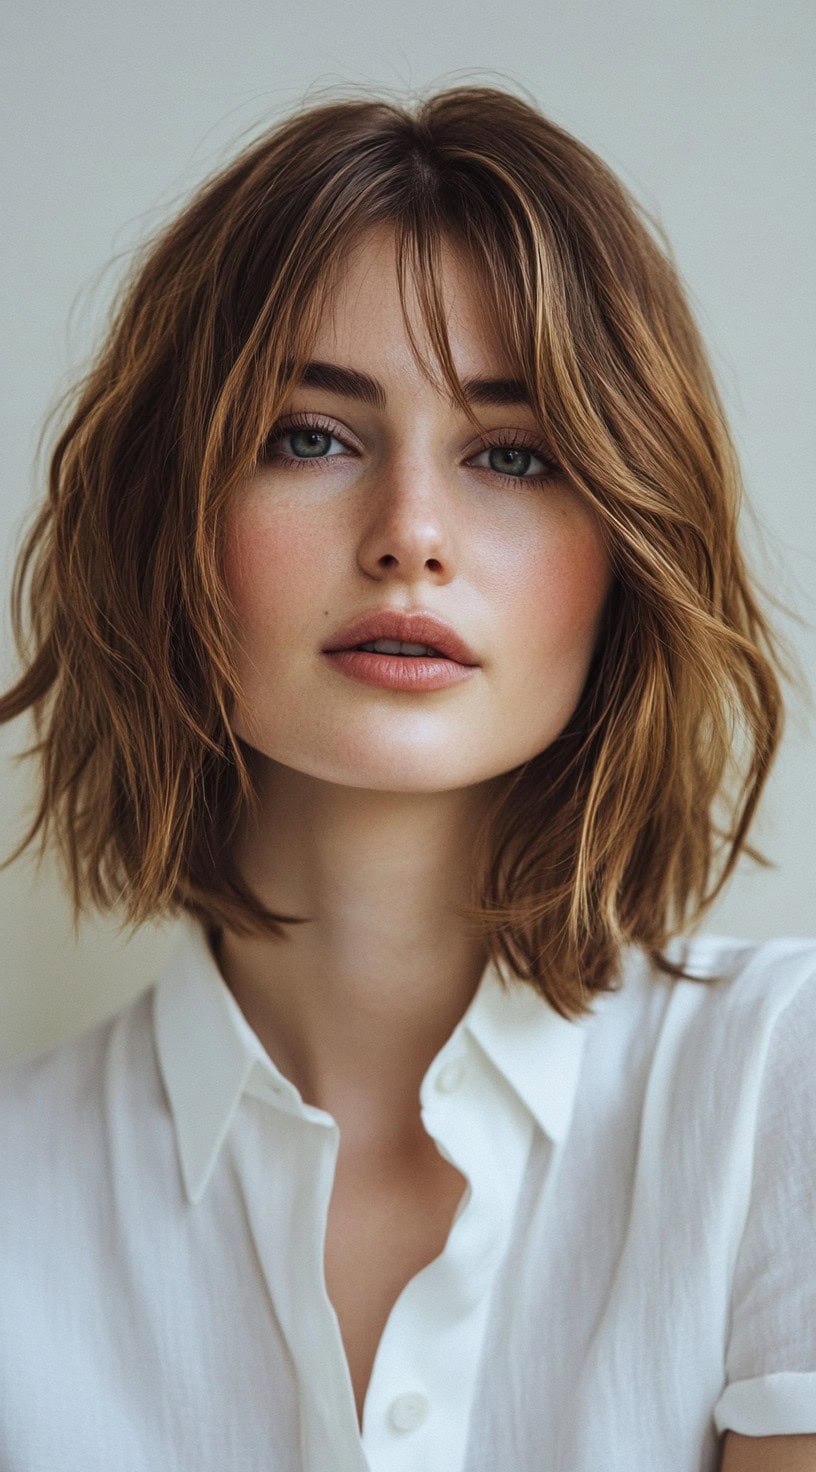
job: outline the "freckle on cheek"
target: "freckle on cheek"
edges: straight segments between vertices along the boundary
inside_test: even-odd
[[[304,536],[303,531],[265,525],[263,518],[247,518],[235,531],[234,537],[228,545],[225,562],[226,576],[234,594],[246,608],[263,606],[287,596],[287,590],[302,589],[306,594],[315,575],[314,537]]]

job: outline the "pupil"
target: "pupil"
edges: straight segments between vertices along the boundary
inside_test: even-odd
[[[300,453],[296,442],[301,441],[301,448],[306,447],[306,454],[312,458],[324,448],[320,441],[329,441],[331,437],[327,433],[312,429],[303,429],[290,432],[291,443],[296,454]]]
[[[517,469],[522,473],[529,466],[523,463],[519,467],[517,461],[519,456],[529,458],[532,452],[523,448],[508,446],[491,451],[491,456],[498,454],[503,462],[499,465],[493,465],[493,468],[505,471]]]

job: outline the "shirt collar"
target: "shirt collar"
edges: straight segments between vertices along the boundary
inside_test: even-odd
[[[187,1198],[194,1203],[202,1197],[233,1116],[246,1090],[274,1100],[273,1089],[306,1110],[294,1085],[281,1074],[243,1014],[216,964],[202,921],[188,912],[182,916],[180,938],[154,987],[153,1019],[156,1050],[174,1124],[181,1167]],[[467,1032],[554,1142],[565,1136],[573,1110],[589,1016],[565,1020],[529,983],[519,981],[502,967],[501,974],[509,978],[509,990],[503,989],[498,968],[488,961],[470,1005],[445,1046],[446,1055],[453,1039]]]

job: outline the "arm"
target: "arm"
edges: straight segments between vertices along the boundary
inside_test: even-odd
[[[720,1472],[816,1472],[816,1435],[784,1435],[765,1437],[744,1436],[729,1430],[724,1435]]]
[[[816,1072],[813,1067],[816,1024],[816,955],[809,941],[803,950],[789,950],[796,969],[785,981],[788,957],[778,956],[772,985],[787,988],[792,978],[796,986],[774,1018],[763,1063],[763,1080],[757,1106],[751,1196],[732,1277],[729,1327],[725,1357],[725,1388],[714,1408],[715,1427],[722,1435],[720,1472],[816,1472],[816,1218],[812,1207],[816,1196]]]

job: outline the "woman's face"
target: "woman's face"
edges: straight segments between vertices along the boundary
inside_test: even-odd
[[[367,789],[428,792],[474,785],[507,772],[544,750],[568,723],[584,685],[612,575],[595,516],[579,495],[551,471],[532,410],[523,404],[479,405],[479,433],[444,393],[425,380],[411,352],[401,312],[391,232],[378,229],[357,246],[310,355],[314,360],[360,371],[381,385],[382,407],[334,390],[300,385],[285,408],[288,425],[268,442],[265,459],[236,492],[227,511],[225,574],[238,617],[239,673],[246,699],[233,715],[235,732],[266,758],[331,783]],[[470,647],[479,665],[460,683],[437,690],[388,690],[351,678],[322,650],[352,617],[383,607],[432,612],[452,626]],[[446,251],[442,281],[453,357],[461,378],[511,378],[501,341],[489,336],[481,313],[479,285],[457,253]],[[426,343],[418,311],[411,318],[422,346]],[[305,427],[293,432],[291,415]]]

